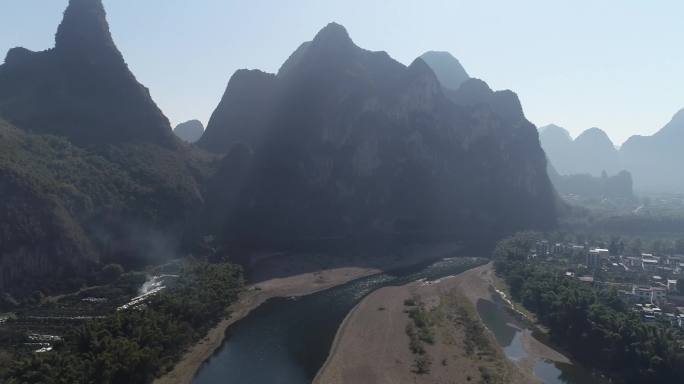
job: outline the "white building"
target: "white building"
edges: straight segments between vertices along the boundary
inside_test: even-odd
[[[601,260],[609,256],[609,250],[605,249],[597,248],[595,249],[590,249],[587,255],[586,263],[587,267],[591,269],[595,269],[599,268],[601,264]]]
[[[633,285],[632,290],[632,294],[638,302],[647,303],[654,303],[663,301],[666,299],[667,291],[665,288],[657,287],[640,287],[636,285]]]
[[[667,281],[667,290],[671,292],[675,291],[676,293],[677,289],[677,280],[673,280],[669,279]]]
[[[655,272],[657,269],[659,264],[658,260],[649,258],[642,258],[642,267],[644,271],[651,272]]]

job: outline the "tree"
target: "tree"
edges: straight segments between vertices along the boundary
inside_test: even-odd
[[[550,339],[572,354],[574,358],[592,368],[616,376],[617,381],[625,384],[672,382],[684,382],[684,356],[681,346],[684,341],[684,333],[665,322],[647,322],[620,300],[615,290],[583,284],[576,279],[560,277],[556,267],[522,256],[527,252],[523,235],[501,241],[497,246],[495,253],[495,271],[508,283],[512,297],[537,315],[540,323],[548,327]],[[641,242],[637,239],[630,243],[633,252],[641,252]],[[684,287],[684,278],[678,281],[678,288]]]
[[[432,364],[432,360],[430,356],[426,354],[425,354],[418,356],[415,361],[416,373],[421,374],[426,374],[430,372],[430,369]]]
[[[145,384],[151,382],[154,377],[167,370],[180,356],[187,347],[205,335],[208,330],[226,315],[226,308],[236,300],[243,284],[240,268],[228,263],[212,264],[187,259],[183,265],[175,284],[147,301],[145,305],[134,310],[114,311],[104,318],[85,322],[66,332],[63,342],[56,343],[54,353],[18,355],[4,374],[0,369],[0,382],[9,384],[30,383],[118,383]],[[104,267],[115,277],[121,270],[121,266],[115,265]]]
[[[675,252],[678,254],[684,254],[684,239],[678,239],[675,243]]]
[[[610,253],[612,256],[616,256],[621,255],[624,251],[624,247],[625,249],[624,243],[621,237],[619,236],[613,236],[610,241],[609,248]]]
[[[653,253],[657,255],[661,255],[666,247],[666,246],[663,242],[663,241],[659,239],[656,239],[651,242],[650,248]]]
[[[626,250],[631,256],[640,256],[642,251],[642,243],[641,239],[637,237],[637,238],[632,239],[629,243]]]
[[[123,274],[124,270],[122,266],[118,264],[107,264],[102,270],[102,276],[105,282],[110,283],[117,281],[120,277]]]

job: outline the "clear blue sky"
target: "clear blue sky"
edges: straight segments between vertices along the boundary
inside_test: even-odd
[[[258,68],[273,73],[300,43],[311,39],[319,29],[332,20],[344,24],[357,44],[367,49],[385,51],[406,65],[426,50],[444,50],[452,52],[463,64],[471,75],[487,81],[494,89],[511,89],[519,94],[528,119],[539,126],[554,122],[569,129],[573,135],[593,126],[601,127],[619,144],[633,134],[651,134],[664,125],[676,111],[684,107],[684,31],[682,27],[684,5],[683,1],[607,0],[469,0],[243,0],[104,0],[115,40],[138,79],[151,90],[152,95],[173,124],[193,118],[206,122],[219,100],[232,73],[239,68]],[[0,0],[0,56],[16,45],[39,51],[49,47],[68,0]]]

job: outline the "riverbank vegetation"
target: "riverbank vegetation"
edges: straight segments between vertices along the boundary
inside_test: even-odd
[[[142,305],[125,310],[116,311],[101,319],[89,321],[69,331],[62,341],[54,345],[54,350],[46,353],[29,353],[16,357],[3,382],[9,383],[148,383],[157,376],[169,370],[187,348],[205,335],[207,331],[226,315],[226,308],[236,300],[243,284],[241,269],[229,263],[210,263],[194,260],[187,260],[182,263],[179,275],[174,284]]]
[[[455,290],[439,294],[438,303],[428,304],[418,296],[404,300],[405,311],[410,319],[406,327],[406,333],[409,338],[409,347],[414,357],[413,372],[419,375],[430,375],[432,368],[453,364],[470,367],[469,372],[465,377],[468,382],[487,384],[505,383],[508,376],[503,357],[498,354],[483,325],[472,307],[462,295]]]
[[[409,305],[414,307],[407,311],[411,320],[406,327],[406,332],[410,340],[409,347],[415,356],[414,367],[417,374],[426,374],[430,372],[430,368],[432,364],[432,359],[426,351],[424,344],[434,345],[435,341],[434,326],[435,326],[434,311],[428,311],[422,303],[416,303],[416,300],[410,299],[404,302],[405,305]]]
[[[656,323],[644,321],[639,314],[633,312],[619,299],[615,291],[595,287],[566,276],[560,271],[529,257],[537,239],[535,234],[524,232],[499,243],[494,253],[496,271],[509,285],[512,298],[537,315],[538,320],[549,329],[551,340],[571,353],[575,359],[589,367],[605,372],[616,380],[628,383],[684,382],[684,338],[681,332],[675,328]]]

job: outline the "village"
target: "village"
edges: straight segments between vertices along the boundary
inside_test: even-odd
[[[601,246],[603,244],[579,244],[568,242],[551,242],[547,240],[540,240],[530,252],[530,257],[551,264],[568,278],[574,278],[597,287],[614,290],[623,302],[642,315],[645,320],[662,322],[684,329],[684,255],[670,252],[638,252],[615,252]]]
[[[40,297],[34,305],[28,305],[13,312],[0,314],[0,338],[7,349],[23,351],[31,351],[38,354],[51,352],[56,344],[62,343],[68,331],[88,321],[105,319],[106,315],[115,311],[142,310],[150,299],[164,290],[178,278],[178,274],[131,272],[123,275],[117,281],[107,284],[83,288],[76,292],[52,297]],[[174,262],[160,268],[169,268],[175,272]]]

